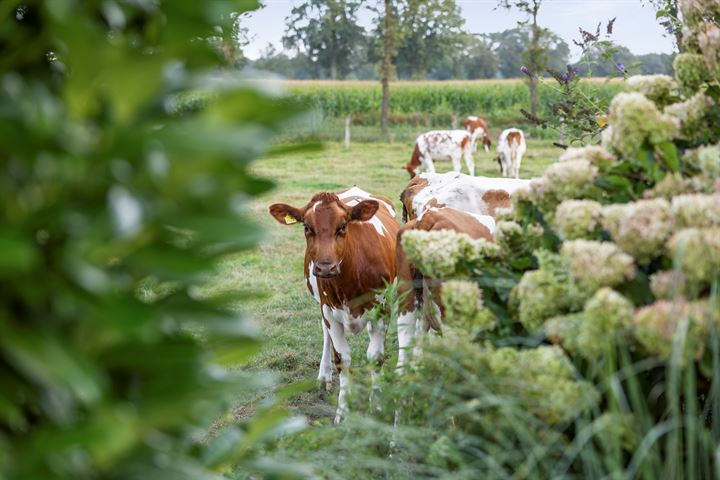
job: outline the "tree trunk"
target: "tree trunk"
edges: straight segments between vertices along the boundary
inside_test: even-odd
[[[330,66],[330,76],[332,80],[336,80],[337,78],[337,64],[335,58],[332,58]]]
[[[382,99],[381,104],[381,126],[383,134],[387,136],[388,130],[388,123],[389,91],[389,82],[391,74],[392,33],[392,19],[391,0],[384,0],[385,8],[385,32],[383,58],[381,69]]]

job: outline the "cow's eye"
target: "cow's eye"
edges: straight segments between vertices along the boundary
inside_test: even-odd
[[[310,227],[306,224],[304,224],[304,232],[306,236],[310,236],[314,234],[314,233],[311,227]]]
[[[336,233],[340,236],[345,235],[347,226],[347,223],[342,223],[338,228]]]

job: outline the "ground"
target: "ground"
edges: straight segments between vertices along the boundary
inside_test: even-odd
[[[322,337],[318,304],[307,292],[302,272],[305,243],[301,228],[296,225],[284,226],[277,223],[266,211],[270,203],[281,202],[303,207],[313,194],[322,191],[335,191],[356,185],[372,193],[385,195],[394,201],[396,208],[400,211],[399,195],[409,180],[407,173],[402,167],[410,157],[413,146],[409,143],[356,143],[346,150],[342,144],[331,143],[318,150],[278,155],[260,160],[252,167],[255,174],[276,181],[276,189],[250,203],[251,216],[264,228],[267,236],[257,250],[225,259],[212,288],[219,290],[245,290],[253,292],[251,300],[242,306],[258,322],[266,339],[264,347],[251,364],[250,368],[269,370],[276,374],[281,385],[304,381],[315,382],[322,348]],[[335,393],[328,394],[314,387],[293,398],[291,406],[298,413],[323,422],[329,421],[334,413]],[[521,179],[540,175],[546,166],[556,160],[560,152],[550,141],[528,139],[528,152],[522,162]],[[477,175],[499,176],[499,168],[493,160],[496,152],[487,153],[480,151],[475,154]],[[362,332],[351,339],[354,367],[365,365],[366,333]],[[255,399],[242,399],[235,410],[236,417],[246,417],[253,412],[253,403],[263,397],[261,391]],[[386,351],[395,352],[393,326],[386,341]],[[450,171],[450,162],[436,162],[438,172]]]

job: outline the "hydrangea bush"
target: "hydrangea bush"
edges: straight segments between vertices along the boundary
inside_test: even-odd
[[[703,477],[720,468],[710,446],[720,442],[720,429],[710,427],[720,422],[720,385],[720,298],[720,27],[719,1],[682,0],[684,51],[675,58],[675,77],[660,75],[628,78],[628,91],[617,95],[611,102],[601,144],[569,149],[537,179],[513,197],[513,208],[500,216],[495,245],[471,241],[449,232],[408,236],[406,242],[407,253],[423,272],[450,285],[444,296],[453,330],[463,329],[471,335],[459,342],[455,336],[429,342],[431,349],[460,349],[467,360],[463,370],[486,378],[478,398],[495,395],[498,402],[510,402],[537,421],[531,428],[538,437],[562,431],[567,445],[593,438],[596,447],[584,446],[602,457],[595,473],[612,477],[622,473],[650,478]],[[578,456],[574,461],[557,452],[558,459],[551,476],[588,473]],[[650,440],[658,423],[677,422],[666,435],[670,440],[648,446],[643,458],[637,458],[639,443]],[[471,456],[451,435],[442,439],[442,451]],[[434,358],[418,373],[426,382],[441,372]],[[480,328],[483,308],[493,314],[494,328]],[[520,426],[498,421],[497,431],[521,430]],[[467,284],[474,279],[483,296]],[[446,363],[459,354],[445,353]],[[455,375],[442,383],[461,380]],[[691,434],[678,425],[692,426]],[[415,248],[421,238],[424,248]]]

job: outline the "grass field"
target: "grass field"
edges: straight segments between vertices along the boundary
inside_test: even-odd
[[[356,185],[373,193],[383,194],[394,200],[396,208],[400,208],[399,195],[408,180],[407,172],[400,168],[408,159],[413,146],[409,143],[371,143],[357,144],[346,150],[341,144],[329,143],[322,150],[280,155],[258,161],[253,169],[257,175],[274,180],[278,185],[272,192],[251,203],[251,215],[265,230],[268,238],[254,251],[227,259],[222,265],[221,272],[213,288],[218,290],[241,289],[253,292],[253,299],[244,306],[260,325],[267,340],[263,349],[251,364],[251,368],[265,369],[276,373],[282,386],[302,380],[315,381],[322,345],[318,305],[306,291],[302,269],[305,244],[301,228],[280,226],[267,214],[267,206],[275,201],[303,206],[315,192],[333,191]],[[335,392],[328,394],[317,388],[313,388],[291,400],[292,408],[314,420],[329,421],[334,410]],[[526,178],[539,175],[547,165],[556,160],[559,150],[548,141],[529,139],[527,152],[522,164],[521,177]],[[493,162],[494,152],[487,153],[480,151],[476,155],[476,169],[479,175],[499,176],[497,164]],[[366,333],[362,332],[351,339],[354,370],[359,371],[365,363]],[[262,393],[254,399],[242,399],[234,414],[241,418],[251,414],[254,402],[261,399]],[[397,349],[393,346],[395,326],[391,326],[385,346],[391,355]],[[437,162],[439,172],[450,170],[450,162]]]

